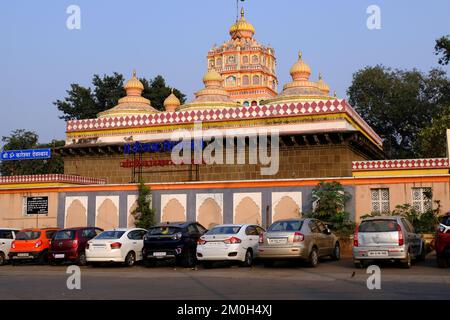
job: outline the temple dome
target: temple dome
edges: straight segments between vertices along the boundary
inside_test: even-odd
[[[124,88],[126,90],[133,89],[137,89],[143,91],[144,89],[144,87],[142,83],[136,76],[136,72],[134,69],[133,73],[132,78],[125,83]]]
[[[317,82],[317,86],[319,90],[321,90],[324,94],[328,95],[330,91],[330,87],[323,81],[321,73],[319,73],[319,78]]]
[[[299,52],[299,57],[297,62],[291,67],[290,72],[291,75],[294,81],[301,80],[308,80],[310,75],[311,75],[311,70],[309,66],[303,61],[301,52]]]
[[[171,112],[175,111],[181,104],[180,100],[177,98],[173,92],[173,88],[172,91],[170,95],[164,100],[164,106],[166,111]]]
[[[222,82],[222,78],[220,74],[213,68],[210,68],[205,74],[203,78],[203,81],[206,87],[207,83],[214,82]]]
[[[244,8],[242,8],[241,11],[241,17],[236,23],[231,26],[229,32],[233,39],[240,38],[251,38],[255,34],[255,30],[252,24],[246,21],[244,14]]]

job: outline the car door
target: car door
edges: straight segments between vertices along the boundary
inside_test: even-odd
[[[325,253],[326,249],[326,245],[324,237],[324,234],[320,232],[319,227],[315,220],[309,220],[308,224],[310,231],[311,232],[309,236],[310,236],[311,247],[315,244],[318,248],[318,252],[319,256],[322,256],[327,253]]]
[[[11,247],[11,244],[15,237],[15,234],[13,230],[0,230],[0,252],[3,252],[5,257],[6,259],[7,257]]]
[[[316,223],[318,227],[320,233],[323,240],[323,251],[325,255],[330,254],[332,254],[332,252],[334,248],[334,238],[331,233],[329,235],[328,232],[328,227],[321,221],[316,219]]]
[[[259,241],[259,234],[257,230],[255,225],[249,225],[251,226],[247,226],[245,231],[246,245],[247,248],[252,248],[253,253],[254,255],[257,253]]]
[[[420,254],[421,244],[421,239],[419,235],[414,232],[414,229],[412,225],[405,218],[401,218],[402,225],[405,230],[405,234],[413,255],[416,256]]]
[[[136,254],[136,260],[138,261],[143,259],[142,251],[144,242],[143,239],[145,235],[147,232],[147,230],[141,229],[134,231],[133,240],[133,249]]]

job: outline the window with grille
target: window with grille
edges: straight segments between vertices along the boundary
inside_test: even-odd
[[[389,200],[389,189],[387,188],[379,188],[377,189],[371,189],[371,195],[372,213],[376,213],[381,214],[387,213],[390,211]]]
[[[423,213],[427,211],[432,210],[432,189],[429,187],[420,187],[418,188],[412,188],[412,200],[413,208],[417,211],[421,213]]]

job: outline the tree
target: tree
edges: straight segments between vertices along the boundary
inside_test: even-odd
[[[56,100],[54,103],[63,114],[60,118],[66,120],[96,118],[98,113],[109,109],[117,105],[119,99],[127,94],[123,87],[125,82],[124,75],[114,72],[112,76],[104,75],[101,77],[95,73],[92,80],[93,88],[89,87],[87,88],[75,83],[71,84],[70,89],[66,91],[68,95],[62,100]],[[158,110],[163,111],[164,109],[163,102],[171,92],[172,88],[167,86],[165,80],[162,76],[158,75],[153,79],[148,80],[144,78],[139,79],[144,85],[142,96],[150,100],[153,107]],[[180,99],[181,103],[186,102],[185,95],[175,88],[173,88],[174,94]]]
[[[430,125],[424,128],[419,132],[416,142],[416,147],[418,151],[418,156],[423,158],[434,157],[446,157],[446,131],[450,126],[450,105],[444,109],[442,113],[435,116],[432,120]]]
[[[433,119],[438,117],[450,104],[450,81],[443,70],[433,69],[426,75],[416,70],[403,70],[387,68],[381,65],[373,67],[367,67],[354,73],[352,83],[347,92],[350,103],[363,118],[382,138],[385,152],[389,158],[412,158],[425,153],[418,149],[420,147],[416,142],[419,133],[431,124]]]
[[[155,212],[152,207],[150,199],[151,191],[145,184],[143,180],[141,180],[138,189],[138,193],[139,193],[137,201],[138,207],[131,213],[135,218],[135,227],[147,229],[155,225]]]
[[[0,165],[0,172],[2,176],[21,175],[45,174],[56,173],[64,173],[64,166],[62,157],[58,154],[52,153],[51,159],[39,160],[4,161],[2,161]],[[65,142],[64,141],[52,140],[52,143],[42,144],[38,144],[38,135],[31,131],[27,131],[23,129],[13,130],[10,136],[3,136],[2,140],[4,143],[4,150],[17,150],[37,148],[52,148],[64,146]]]
[[[438,55],[442,54],[443,56],[439,58],[438,62],[442,65],[447,65],[450,61],[450,40],[449,35],[440,38],[436,40],[435,49],[435,54]]]

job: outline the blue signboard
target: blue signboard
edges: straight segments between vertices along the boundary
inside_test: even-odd
[[[8,160],[21,160],[42,159],[46,159],[51,158],[51,149],[29,149],[25,150],[17,150],[3,151],[1,154],[1,160],[5,161]]]

